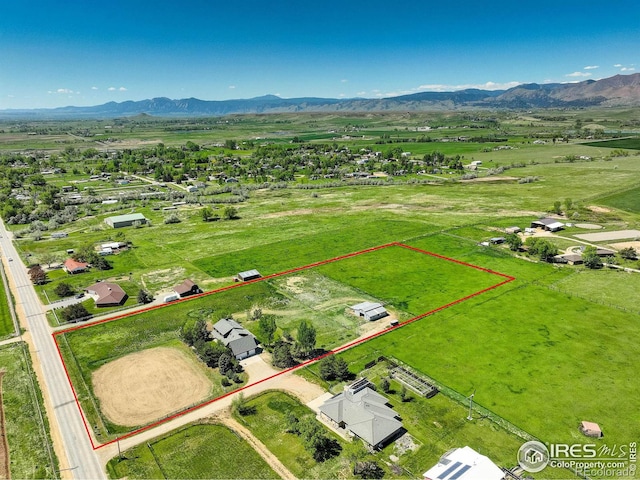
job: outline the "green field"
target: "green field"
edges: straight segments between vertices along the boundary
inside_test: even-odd
[[[596,147],[617,148],[640,150],[640,138],[636,137],[627,138],[610,140],[595,142],[585,143],[583,144]]]
[[[1,276],[0,278],[0,339],[4,338],[14,333],[14,326],[10,312],[8,303],[12,299],[8,299],[5,293],[5,285]],[[0,264],[0,268],[4,268],[4,266]]]
[[[108,462],[107,469],[110,478],[115,479],[123,478],[140,479],[165,478],[180,479],[274,479],[280,478],[251,447],[236,434],[225,426],[213,424],[197,424],[186,427],[160,438],[123,452],[121,457],[115,457]]]
[[[608,206],[634,213],[640,213],[640,187],[637,187],[607,196],[602,197],[598,199],[599,203]]]
[[[44,408],[43,399],[34,373],[31,366],[31,359],[26,344],[22,342],[0,347],[0,369],[5,371],[2,381],[2,406],[4,410],[6,433],[10,456],[10,470],[12,478],[28,479],[59,478],[58,469],[58,461],[53,449],[49,432],[49,425]]]
[[[640,395],[637,385],[630,382],[617,382],[618,378],[629,378],[636,366],[628,358],[638,340],[637,315],[626,313],[546,288],[557,268],[510,260],[514,265],[529,270],[528,276],[515,274],[519,279],[510,284],[372,340],[344,354],[358,369],[370,359],[382,354],[394,356],[443,383],[466,395],[477,389],[475,401],[530,433],[546,441],[575,441],[580,439],[576,427],[579,421],[588,418],[598,422],[607,432],[607,441],[624,442],[640,434],[636,423],[619,420],[633,415],[634,404],[627,399]],[[541,267],[548,271],[538,280],[536,271]],[[513,269],[502,269],[508,273],[515,273]],[[597,384],[597,394],[592,388]]]
[[[248,405],[255,407],[257,413],[247,416],[236,416],[236,420],[243,424],[278,457],[283,464],[298,478],[324,479],[329,478],[342,478],[349,473],[349,458],[366,458],[367,454],[363,445],[359,442],[350,443],[326,429],[325,433],[339,442],[342,448],[341,455],[323,462],[316,462],[310,453],[306,450],[300,437],[291,433],[286,432],[287,424],[286,420],[288,412],[294,414],[298,419],[313,415],[312,411],[294,398],[282,392],[266,392],[247,401]]]

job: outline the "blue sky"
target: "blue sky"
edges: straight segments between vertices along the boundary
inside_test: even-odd
[[[217,100],[275,94],[285,97],[379,97],[427,91],[448,91],[471,87],[493,89],[508,88],[518,83],[581,81],[640,71],[640,2],[636,0],[598,1],[588,0],[455,2],[354,0],[236,0],[225,2],[217,0],[148,1],[136,0],[79,1],[5,0],[0,8],[0,109],[88,105],[160,97]]]

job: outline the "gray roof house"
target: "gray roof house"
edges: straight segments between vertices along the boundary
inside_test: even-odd
[[[213,325],[212,336],[217,340],[221,342],[231,350],[237,360],[241,360],[259,353],[259,344],[257,340],[252,334],[233,319],[221,319]]]
[[[388,315],[388,313],[384,307],[380,303],[368,302],[363,302],[352,306],[351,308],[356,315],[364,317],[366,320],[371,321],[379,319],[384,317]]]
[[[370,382],[361,379],[353,384],[345,387],[344,391],[327,400],[320,408],[320,416],[336,427],[345,429],[348,433],[361,439],[373,448],[381,448],[391,440],[405,432],[397,413],[389,405],[387,399],[370,388]]]

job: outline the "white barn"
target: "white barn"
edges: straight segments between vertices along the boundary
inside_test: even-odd
[[[363,302],[352,306],[351,308],[356,315],[363,317],[368,321],[373,321],[385,317],[389,315],[387,311],[381,303],[367,302]]]

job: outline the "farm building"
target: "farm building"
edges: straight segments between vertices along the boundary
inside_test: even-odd
[[[70,274],[75,274],[82,273],[87,271],[89,267],[88,263],[83,262],[79,262],[71,258],[69,258],[64,262],[63,267],[66,272]]]
[[[185,279],[182,283],[174,287],[173,291],[181,297],[181,298],[200,293],[202,293],[202,291],[195,282],[190,279]]]
[[[601,430],[600,426],[596,423],[586,421],[582,421],[579,428],[582,433],[587,436],[592,437],[599,438],[603,436],[602,430]]]
[[[126,292],[118,285],[114,283],[104,282],[99,282],[86,288],[86,291],[91,295],[96,296],[95,302],[96,307],[105,307],[120,306],[127,300],[128,296]]]
[[[336,428],[345,430],[351,435],[361,439],[373,448],[381,448],[390,441],[404,433],[404,429],[398,415],[390,406],[387,399],[373,390],[370,383],[364,378],[351,385],[345,386],[344,391],[327,400],[320,408],[320,416]]]
[[[564,224],[553,218],[542,218],[531,222],[531,228],[541,228],[548,231],[553,232],[558,231],[564,228]]]
[[[372,321],[388,316],[388,312],[380,303],[368,302],[363,302],[352,306],[351,308],[356,315],[363,317],[368,321]]]
[[[241,281],[246,281],[253,280],[259,278],[261,278],[261,275],[257,270],[253,269],[251,270],[250,270],[238,273],[237,278]]]
[[[106,224],[107,224],[114,228],[120,228],[129,226],[133,226],[135,222],[140,222],[140,224],[146,224],[148,220],[144,216],[143,214],[138,213],[129,214],[109,217],[104,220]]]
[[[505,228],[505,233],[510,234],[516,233],[520,233],[521,231],[520,227],[516,226],[513,226]]]
[[[259,353],[259,344],[255,337],[250,332],[244,328],[233,319],[221,319],[213,325],[212,334],[215,339],[221,342],[231,350],[237,360],[241,360]]]
[[[489,242],[492,244],[501,244],[505,242],[505,238],[503,237],[493,237],[489,239]]]
[[[444,454],[440,459],[439,462],[422,475],[424,480],[455,480],[453,479],[464,480],[480,479],[487,480],[500,480],[505,478],[505,472],[487,457],[480,454],[466,445],[465,447],[453,449]]]
[[[576,265],[583,264],[584,262],[580,254],[564,254],[560,255],[556,255],[553,259],[553,263],[565,263],[571,265]]]

